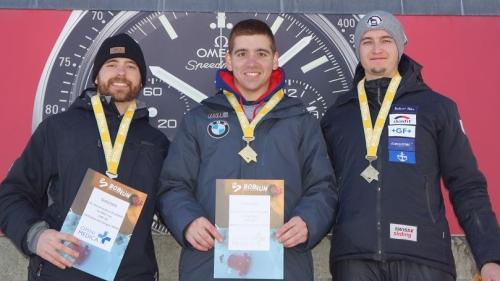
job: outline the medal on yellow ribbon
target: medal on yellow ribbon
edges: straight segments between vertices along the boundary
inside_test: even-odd
[[[283,99],[284,95],[284,91],[281,89],[273,95],[273,96],[263,107],[251,122],[249,122],[240,104],[237,100],[233,93],[227,91],[223,91],[228,101],[236,112],[243,134],[242,138],[246,143],[245,147],[238,153],[246,163],[257,162],[257,158],[258,154],[250,145],[251,142],[255,140],[254,131],[257,125],[264,116],[268,113]]]
[[[375,123],[375,126],[372,127],[372,122],[366,93],[364,85],[365,81],[365,77],[357,84],[358,98],[361,114],[364,131],[366,147],[367,152],[365,158],[369,162],[367,167],[360,174],[369,184],[374,180],[379,181],[379,172],[371,163],[377,159],[377,152],[382,131],[398,87],[402,78],[398,72],[396,75],[392,78],[387,90]]]

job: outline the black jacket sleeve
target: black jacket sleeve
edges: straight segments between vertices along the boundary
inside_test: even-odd
[[[442,105],[444,114],[442,117],[445,121],[438,135],[440,166],[445,186],[449,189],[449,196],[460,224],[464,230],[476,262],[480,269],[486,263],[492,261],[500,261],[500,230],[488,196],[486,180],[480,171],[468,140],[463,129],[455,102]]]
[[[49,150],[48,123],[43,121],[32,136],[22,154],[15,162],[7,176],[1,184],[0,189],[0,227],[5,233],[22,252],[26,254],[30,254],[26,241],[26,236],[29,229],[36,222],[42,220],[42,215],[43,211],[47,206],[47,188],[52,176],[53,158]]]

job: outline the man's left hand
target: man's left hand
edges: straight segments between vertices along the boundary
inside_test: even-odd
[[[291,218],[288,222],[281,227],[276,234],[277,240],[285,246],[283,247],[290,248],[305,242],[308,238],[308,229],[306,223],[298,216],[294,216],[296,217]]]
[[[481,271],[482,281],[500,281],[500,265],[495,263],[485,263],[481,269]]]

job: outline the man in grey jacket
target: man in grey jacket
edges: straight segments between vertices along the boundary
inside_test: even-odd
[[[286,223],[271,236],[284,246],[284,280],[313,280],[313,271],[311,250],[331,228],[337,203],[337,195],[333,186],[333,174],[319,125],[307,112],[300,100],[283,95],[284,73],[278,66],[278,56],[272,32],[266,24],[257,20],[245,20],[235,25],[229,37],[229,48],[225,59],[227,68],[219,71],[217,77],[217,86],[221,91],[214,96],[203,101],[201,106],[189,112],[184,119],[162,170],[159,201],[161,214],[175,239],[183,246],[179,268],[180,281],[214,280],[214,244],[224,239],[215,225],[215,196],[217,179],[283,179],[285,187],[284,219]],[[256,126],[252,137],[245,143],[246,132],[242,141],[242,118],[246,118],[249,123],[262,117]],[[255,154],[242,153],[249,147]],[[237,102],[231,104],[231,97]],[[274,101],[274,108],[268,105]],[[251,263],[249,271],[253,270]]]

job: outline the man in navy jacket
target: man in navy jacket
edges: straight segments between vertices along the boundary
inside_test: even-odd
[[[159,202],[161,214],[173,236],[183,246],[179,268],[179,280],[185,281],[214,280],[214,243],[223,239],[215,225],[215,196],[217,179],[284,179],[284,224],[270,239],[277,239],[284,246],[284,280],[312,281],[314,277],[311,250],[330,230],[336,207],[337,195],[333,187],[333,174],[319,125],[308,113],[300,100],[283,95],[284,73],[278,66],[278,56],[272,32],[265,23],[257,20],[245,20],[235,25],[229,38],[229,48],[226,57],[227,69],[219,70],[217,77],[217,85],[221,92],[203,101],[201,106],[190,111],[186,116],[176,137],[162,170]],[[250,146],[259,155],[248,163],[237,153],[245,146],[238,116],[228,97],[233,97],[245,113],[239,115],[250,122],[266,109],[268,104],[279,97],[283,97],[257,124]],[[251,270],[259,270],[257,261]],[[224,256],[217,256],[216,261],[224,260]]]
[[[451,201],[471,247],[477,264],[481,269],[483,280],[500,280],[500,231],[487,194],[485,178],[479,170],[467,138],[464,133],[456,105],[452,100],[433,91],[422,81],[421,66],[402,52],[407,41],[402,27],[393,15],[382,11],[373,11],[360,20],[355,33],[356,52],[360,61],[355,74],[354,89],[339,98],[322,120],[322,127],[340,189],[339,208],[333,234],[330,265],[334,280],[344,281],[353,280],[454,280],[456,274],[451,248],[450,235],[440,185],[441,178],[449,191]]]

